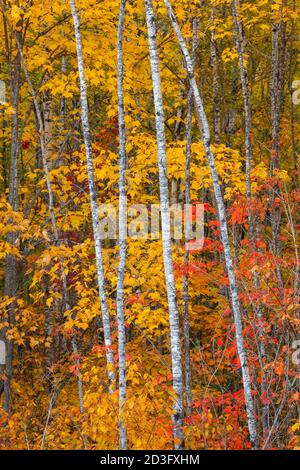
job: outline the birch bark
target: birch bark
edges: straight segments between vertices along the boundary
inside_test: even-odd
[[[220,92],[218,80],[218,68],[217,51],[215,39],[215,33],[214,29],[211,30],[210,47],[211,63],[212,67],[213,77],[213,102],[214,108],[213,106],[214,120],[214,131],[215,143],[218,144],[220,143],[221,131],[221,124],[220,101]],[[214,23],[214,13],[215,7],[213,6],[211,18],[212,24]]]
[[[183,322],[184,338],[184,352],[185,374],[185,413],[188,417],[191,413],[192,403],[192,371],[190,353],[190,333],[189,310],[189,290],[188,273],[186,272],[183,277],[183,306],[184,318]],[[193,100],[193,95],[190,85],[188,91],[187,121],[186,128],[186,150],[185,173],[185,204],[188,206],[191,202],[191,189],[190,191],[191,180],[190,176],[191,158],[192,130]],[[192,25],[193,32],[192,41],[192,53],[193,67],[195,63],[195,56],[197,41],[198,20],[194,19]],[[186,246],[185,250],[184,261],[185,266],[187,267],[189,262],[189,252]]]
[[[8,201],[14,211],[18,211],[19,205],[19,177],[18,173],[19,135],[19,101],[20,79],[20,57],[17,51],[14,61],[12,58],[12,43],[8,34],[8,25],[6,15],[6,6],[1,2],[4,30],[6,55],[10,84],[10,89],[11,101],[14,112],[12,117],[11,134],[11,141],[10,164]],[[6,351],[5,365],[6,377],[3,384],[4,393],[3,400],[3,409],[7,412],[11,412],[11,382],[13,374],[13,340],[6,337],[6,332],[7,328],[1,328],[0,337],[5,341]],[[18,266],[16,257],[10,254],[6,258],[4,284],[4,294],[12,299],[16,297],[18,289]],[[15,322],[15,302],[14,299],[8,307],[8,319],[9,327],[12,328]],[[9,232],[7,235],[7,242],[13,246],[18,236],[17,232]],[[19,39],[22,40],[22,32],[21,28],[16,34]],[[0,365],[0,373],[2,368]]]
[[[125,171],[126,169],[126,137],[124,99],[124,89],[123,85],[124,81],[123,44],[125,11],[126,5],[126,0],[121,0],[120,5],[118,32],[118,106],[119,128],[119,259],[117,289],[117,311],[118,333],[119,376],[119,445],[121,450],[127,450],[127,435],[124,415],[126,400],[126,336],[124,320],[124,276],[126,264],[126,248],[127,220],[126,216],[127,210],[126,181]]]
[[[80,22],[78,12],[76,7],[75,0],[70,0],[71,11],[73,19],[76,44],[78,67],[80,87],[81,111],[82,126],[86,155],[88,179],[91,207],[93,231],[96,257],[98,287],[102,313],[102,318],[106,351],[107,367],[110,391],[114,390],[115,384],[114,361],[112,349],[110,321],[110,317],[109,313],[105,288],[105,282],[102,251],[101,239],[99,227],[99,217],[97,201],[97,192],[95,183],[93,161],[89,121],[88,110],[87,89],[84,68],[83,54],[80,27]]]
[[[234,271],[230,247],[230,243],[225,208],[214,157],[211,147],[211,139],[209,126],[204,108],[202,99],[195,79],[192,60],[170,3],[168,0],[164,0],[170,19],[184,57],[191,87],[193,91],[194,100],[199,122],[199,126],[201,130],[204,147],[210,168],[215,196],[216,198],[221,234],[221,239],[224,251],[226,268],[228,276],[235,327],[238,355],[240,360],[242,373],[245,401],[248,425],[251,444],[253,449],[257,449],[259,445],[259,441],[252,394],[251,379],[249,369],[247,356],[244,344],[243,329],[242,318],[237,285]]]
[[[296,133],[295,130],[295,106],[291,98],[291,113],[290,120],[291,130],[292,150],[294,163],[295,177],[295,185],[296,189],[299,189],[299,167],[297,155]],[[293,93],[293,84],[295,68],[295,38],[296,26],[294,18],[292,21],[290,44],[289,49],[290,49],[289,58],[289,90],[291,97]],[[295,12],[296,4],[295,0],[293,0],[292,8],[293,6],[293,12]]]
[[[249,89],[248,76],[247,70],[245,64],[245,58],[246,48],[243,27],[238,14],[237,7],[239,7],[239,0],[232,0],[231,5],[234,23],[234,30],[235,44],[239,60],[239,66],[243,97],[245,121],[245,143],[246,165],[246,195],[248,207],[248,216],[251,247],[254,253],[256,249],[255,225],[251,206],[252,198],[251,177],[252,155],[252,144],[251,140],[252,120],[252,114]],[[256,307],[259,324],[258,327],[259,347],[259,351],[261,363],[262,375],[262,382],[261,386],[262,392],[262,396],[268,395],[268,386],[266,378],[265,366],[266,360],[266,352],[264,342],[265,330],[263,324],[263,316],[261,306]],[[269,404],[262,405],[262,423],[264,440],[269,435]],[[258,274],[255,269],[253,275],[256,292],[260,292],[260,282]]]
[[[145,4],[151,67],[155,113],[157,146],[160,195],[160,205],[162,229],[164,269],[169,310],[169,314],[171,345],[173,384],[175,395],[173,422],[173,429],[175,449],[182,449],[184,444],[184,439],[182,427],[183,407],[183,380],[181,356],[179,318],[172,255],[169,200],[168,180],[166,162],[166,151],[163,102],[162,96],[160,76],[159,61],[157,47],[157,40],[155,20],[152,0],[145,0]]]
[[[270,170],[270,177],[274,177],[274,171],[279,165],[280,156],[279,155],[279,143],[280,121],[283,93],[284,78],[285,50],[285,45],[284,36],[285,26],[283,20],[283,11],[284,0],[282,0],[280,11],[280,20],[278,21],[275,19],[272,25],[272,34],[271,39],[272,43],[271,66],[272,66],[271,75],[271,118],[272,136]],[[270,214],[272,233],[273,252],[275,257],[279,254],[279,235],[281,214],[279,210],[273,207],[276,195],[275,188],[270,188]],[[276,265],[276,270],[279,288],[283,290],[283,283],[280,266]],[[282,41],[280,47],[280,32]],[[272,5],[276,2],[272,0]]]

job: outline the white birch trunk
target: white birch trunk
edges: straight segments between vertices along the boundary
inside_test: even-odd
[[[19,205],[19,190],[18,159],[20,140],[19,129],[19,105],[20,83],[20,57],[18,52],[13,62],[11,58],[11,51],[9,43],[7,26],[8,24],[5,11],[6,7],[2,4],[2,10],[4,22],[5,38],[6,54],[10,83],[10,87],[11,101],[14,112],[12,117],[11,136],[10,168],[9,175],[9,186],[8,201],[14,211],[18,211]],[[5,374],[6,378],[3,385],[4,389],[3,406],[4,411],[11,412],[11,383],[13,376],[13,354],[14,344],[13,340],[6,337],[6,332],[7,328],[0,328],[0,337],[5,341],[6,347]],[[14,255],[10,254],[6,256],[4,282],[4,295],[15,299],[17,295],[18,289],[17,283],[18,277],[17,273],[18,267],[17,259]],[[9,328],[12,328],[15,322],[15,302],[14,299],[8,307],[8,316]],[[18,237],[18,232],[9,232],[7,235],[7,242],[13,245]],[[18,31],[13,33],[22,40],[22,32]],[[2,368],[0,365],[0,374]],[[0,382],[0,388],[2,387]]]
[[[171,347],[173,386],[175,394],[174,412],[173,419],[173,429],[175,448],[182,449],[184,440],[182,428],[183,404],[183,379],[181,358],[179,317],[172,257],[169,200],[169,195],[166,162],[166,151],[164,121],[164,113],[161,87],[159,63],[156,36],[156,28],[152,0],[145,0],[146,15],[152,77],[155,112],[158,161],[160,196],[160,205],[162,226],[163,252],[164,266],[169,312]]]
[[[190,333],[189,310],[189,290],[188,273],[185,273],[183,277],[183,306],[184,318],[183,322],[184,338],[184,353],[185,375],[185,413],[187,417],[191,414],[192,406],[192,370],[190,352]],[[186,149],[185,172],[185,204],[188,205],[191,203],[191,193],[190,189],[191,181],[190,175],[191,157],[192,131],[193,99],[193,94],[190,86],[189,85],[188,92],[186,135]],[[197,36],[198,20],[194,19],[192,23],[193,34],[192,41],[192,53],[193,67],[195,62],[195,54],[197,42]],[[184,260],[184,264],[187,268],[189,261],[189,252],[187,248],[185,248]]]
[[[280,56],[279,38],[279,34],[282,27],[282,18],[280,22],[275,19],[272,25],[272,31],[271,42],[272,46],[271,61],[272,70],[271,71],[271,125],[272,141],[271,152],[270,173],[270,177],[274,177],[274,171],[279,165],[279,141],[280,119],[282,76]],[[275,188],[270,188],[270,213],[272,233],[272,238],[274,257],[278,256],[279,246],[280,212],[273,207],[275,196]],[[283,283],[280,266],[276,263],[276,270],[279,288],[283,290]],[[271,4],[273,5],[276,1],[272,0]],[[282,15],[282,3],[280,11]]]
[[[220,102],[220,92],[218,80],[219,79],[218,74],[218,68],[217,51],[215,39],[215,33],[214,29],[211,30],[210,47],[210,52],[212,69],[213,77],[213,102],[214,124],[214,131],[215,143],[218,144],[220,143],[221,133],[221,125]],[[214,19],[215,7],[213,6],[211,18],[212,23],[214,23]]]
[[[248,85],[248,76],[245,64],[245,44],[242,26],[238,16],[236,0],[232,0],[231,5],[234,22],[234,32],[235,44],[239,60],[240,76],[241,80],[243,97],[245,118],[245,142],[246,164],[246,189],[247,199],[251,200],[251,169],[252,155],[251,132],[252,122],[251,109]]]
[[[126,336],[124,320],[124,277],[126,262],[126,248],[127,220],[126,216],[127,210],[126,183],[125,175],[126,165],[126,143],[125,122],[124,99],[124,90],[123,86],[124,76],[123,49],[123,40],[126,0],[121,0],[120,5],[118,32],[118,106],[119,128],[119,259],[117,289],[117,312],[118,334],[119,375],[119,446],[121,450],[127,450],[127,437],[125,421],[126,389]]]
[[[245,41],[243,27],[239,19],[237,8],[239,5],[239,0],[232,0],[231,5],[234,22],[234,32],[236,49],[238,54],[240,74],[244,104],[245,124],[245,143],[246,165],[246,196],[248,204],[248,216],[250,237],[252,250],[256,251],[256,242],[254,221],[251,206],[252,191],[251,184],[252,149],[251,135],[252,123],[252,115],[248,80],[248,76],[245,64]],[[262,395],[268,392],[268,386],[266,382],[266,373],[264,368],[266,361],[266,353],[264,343],[265,330],[264,332],[262,309],[260,305],[257,306],[257,315],[259,322],[258,328],[259,344],[259,350],[262,372],[262,386],[261,384]],[[267,404],[262,406],[262,426],[264,439],[267,438],[269,431],[269,405]],[[253,277],[256,291],[260,292],[260,282],[258,274],[254,269]]]
[[[106,349],[107,367],[109,383],[109,390],[112,391],[115,386],[114,362],[113,353],[111,348],[112,344],[111,340],[110,319],[105,288],[105,283],[101,239],[99,225],[99,217],[97,201],[97,192],[95,183],[93,161],[88,111],[87,89],[85,77],[83,56],[79,17],[74,0],[70,0],[71,10],[73,19],[76,44],[78,67],[80,87],[81,109],[82,128],[86,153],[87,171],[91,206],[93,230],[96,258],[98,287],[102,313],[102,318],[104,334],[104,340]]]
[[[235,276],[230,248],[230,243],[225,208],[214,157],[211,147],[211,142],[210,131],[201,96],[194,76],[193,65],[189,52],[170,3],[168,0],[164,0],[171,21],[184,57],[188,73],[190,84],[193,91],[195,106],[198,116],[204,147],[210,168],[215,196],[216,198],[221,234],[221,239],[224,251],[226,267],[228,274],[235,327],[238,354],[241,364],[247,418],[251,444],[253,449],[258,448],[259,444],[253,399],[252,394],[251,380],[244,343],[242,318],[237,285]]]

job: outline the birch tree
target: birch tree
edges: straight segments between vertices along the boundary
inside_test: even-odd
[[[245,63],[245,58],[246,48],[243,27],[237,9],[239,5],[239,0],[232,0],[231,5],[234,23],[234,35],[236,48],[239,60],[240,77],[241,81],[244,107],[245,129],[245,145],[246,167],[246,194],[248,209],[248,217],[251,246],[254,253],[256,248],[255,226],[253,214],[253,210],[251,206],[252,200],[251,173],[252,161],[252,144],[251,140],[252,124],[252,115],[248,79],[248,75]],[[263,325],[263,316],[261,307],[259,304],[256,309],[259,322],[258,328],[259,346],[262,374],[262,396],[268,395],[268,387],[266,381],[266,373],[265,369],[266,359],[266,354],[264,342],[264,337],[265,333]],[[265,439],[268,435],[269,411],[269,405],[265,404],[262,408],[262,419],[263,435]],[[253,273],[254,283],[256,291],[260,292],[260,281],[256,268]]]
[[[271,105],[270,115],[271,119],[271,150],[270,173],[270,178],[274,177],[274,170],[278,169],[280,161],[279,148],[279,139],[281,114],[284,86],[285,64],[285,25],[283,19],[283,14],[284,0],[282,0],[279,11],[280,18],[273,20],[271,36],[271,81],[270,85]],[[279,250],[279,236],[281,216],[280,211],[274,207],[274,203],[276,195],[276,187],[270,189],[270,214],[272,233],[273,254],[277,257]],[[282,291],[283,287],[283,281],[280,267],[277,263],[276,268],[278,282],[278,286]],[[272,0],[271,4],[272,6],[276,3]]]
[[[91,208],[93,230],[96,258],[97,276],[99,295],[102,313],[102,317],[104,336],[104,341],[106,349],[107,368],[109,381],[109,389],[113,390],[115,386],[114,362],[112,348],[110,321],[110,317],[108,307],[105,286],[105,281],[102,250],[100,230],[99,225],[99,216],[97,200],[97,191],[95,183],[91,139],[89,121],[88,101],[87,96],[87,90],[84,67],[82,43],[81,38],[79,14],[76,7],[75,0],[70,0],[70,5],[73,19],[76,44],[80,88],[81,110],[82,128],[85,148]]]
[[[225,207],[220,185],[213,152],[211,146],[211,139],[210,130],[202,99],[196,81],[193,68],[193,63],[187,47],[171,5],[168,0],[164,0],[172,25],[177,37],[182,53],[184,57],[190,83],[193,93],[196,111],[199,122],[199,126],[202,133],[202,139],[212,178],[213,187],[216,199],[221,233],[221,239],[224,251],[226,268],[228,276],[235,327],[237,345],[237,349],[241,365],[246,409],[247,412],[248,426],[251,444],[253,449],[257,449],[259,445],[259,441],[252,392],[251,380],[247,356],[244,343],[242,315],[238,292],[238,288],[234,271],[233,266]]]
[[[145,0],[146,18],[147,23],[151,70],[152,77],[155,112],[156,132],[158,159],[159,187],[160,195],[160,211],[161,215],[164,268],[169,312],[173,384],[175,395],[173,422],[173,430],[175,446],[176,449],[182,449],[184,440],[182,427],[183,409],[183,380],[181,356],[179,318],[172,255],[170,217],[168,179],[167,177],[166,154],[166,147],[164,123],[164,114],[157,44],[156,27],[152,0]]]
[[[19,104],[21,80],[21,68],[19,51],[17,50],[13,59],[14,50],[13,49],[14,41],[12,40],[13,34],[10,34],[9,27],[7,22],[6,13],[7,6],[1,1],[1,6],[3,19],[4,31],[5,51],[9,75],[11,103],[14,110],[12,117],[11,132],[11,143],[10,160],[9,183],[8,201],[14,211],[18,211],[19,205],[19,173],[18,168],[19,162],[18,158],[19,154]],[[13,340],[8,338],[6,334],[7,328],[1,328],[0,333],[0,339],[5,340],[6,350],[6,362],[5,366],[6,372],[6,376],[3,386],[4,390],[3,409],[7,412],[11,412],[11,382],[13,374]],[[18,288],[18,263],[15,255],[9,254],[6,258],[4,285],[4,295],[12,299],[16,297]],[[15,322],[15,299],[9,304],[8,324],[11,329]],[[18,236],[18,232],[9,232],[7,235],[7,242],[13,246]],[[21,45],[23,42],[23,26],[20,22],[16,36],[19,40]]]
[[[119,259],[117,289],[117,311],[118,333],[119,378],[119,433],[120,449],[124,451],[127,447],[126,427],[124,417],[124,410],[126,402],[126,336],[124,320],[124,277],[126,261],[127,209],[126,186],[125,174],[126,166],[126,145],[125,122],[124,99],[124,89],[123,85],[124,77],[123,48],[123,40],[126,0],[121,0],[120,5],[120,9],[118,31],[118,105],[119,127]]]
[[[220,101],[220,92],[218,80],[219,80],[218,67],[217,50],[215,38],[215,32],[213,27],[211,31],[210,44],[210,53],[212,69],[213,77],[213,101],[214,123],[214,131],[215,143],[218,144],[220,143],[221,131],[221,124]],[[213,25],[215,18],[215,5],[212,8],[211,21]]]
[[[185,384],[185,395],[186,415],[190,415],[192,406],[192,372],[190,352],[190,333],[189,310],[189,290],[188,273],[185,272],[183,279],[183,306],[184,318],[183,322],[184,344]],[[191,174],[190,176],[191,158],[192,132],[193,102],[193,95],[190,85],[188,88],[186,127],[186,149],[185,172],[185,203],[187,207],[191,202]],[[197,41],[198,20],[194,19],[192,22],[192,28],[193,32],[192,39],[192,54],[193,66],[195,62],[195,56]],[[188,266],[189,260],[189,252],[187,246],[185,247],[184,262],[185,266]]]
[[[43,122],[42,114],[34,88],[27,69],[22,51],[21,45],[17,36],[15,34],[15,38],[20,60],[23,70],[32,98],[36,115],[38,126],[43,167],[45,175],[48,197],[48,205],[54,238],[54,244],[59,245],[59,233],[57,225],[54,202],[54,198],[50,176],[48,161],[49,145],[50,140],[49,131],[51,118],[48,112],[47,115],[48,122]],[[63,260],[60,259],[63,290],[62,294],[63,300],[63,312],[67,311],[70,307],[68,297],[68,293],[67,278],[63,266]],[[84,414],[84,399],[83,384],[80,373],[77,378],[79,403],[80,414]],[[77,342],[73,334],[71,341],[74,357],[76,367],[80,370],[80,362],[78,358],[78,349]],[[8,21],[9,28],[12,29]],[[84,440],[84,448],[85,446],[85,438]]]

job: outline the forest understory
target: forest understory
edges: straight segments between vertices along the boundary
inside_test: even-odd
[[[300,234],[300,176],[299,169],[300,131],[300,3],[294,0],[4,0],[0,4],[0,450],[257,450],[300,450]]]

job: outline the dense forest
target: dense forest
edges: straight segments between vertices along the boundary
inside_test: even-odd
[[[51,450],[55,449],[120,450],[132,449],[263,450],[300,449],[300,402],[299,379],[300,357],[300,181],[299,164],[300,136],[299,3],[295,0],[0,0],[0,435],[0,449]]]

